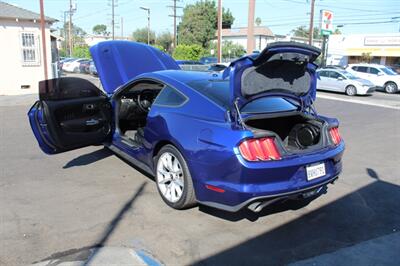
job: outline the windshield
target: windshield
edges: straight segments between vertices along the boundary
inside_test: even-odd
[[[385,74],[390,75],[397,75],[395,72],[390,69],[385,67],[386,68],[381,68],[379,69],[385,73]]]
[[[354,79],[358,79],[359,78],[355,76],[349,72],[345,71],[340,71],[340,73],[346,77],[346,78],[354,80]]]

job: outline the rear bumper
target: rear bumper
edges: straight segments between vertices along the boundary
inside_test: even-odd
[[[294,191],[285,193],[276,194],[264,196],[253,197],[243,202],[233,206],[221,204],[222,203],[211,202],[207,201],[203,202],[201,201],[197,201],[201,204],[231,212],[236,212],[245,207],[253,204],[251,203],[260,203],[256,205],[261,206],[264,202],[267,203],[271,202],[271,203],[286,199],[296,199],[302,197],[304,194],[316,191],[316,195],[320,193],[318,190],[325,187],[329,184],[333,184],[338,178],[338,175],[332,178],[320,183],[313,186],[308,187]],[[262,209],[257,209],[257,207],[254,207],[253,211],[259,211]]]
[[[217,165],[211,163],[207,165],[191,162],[191,170],[198,202],[202,204],[233,212],[237,211],[253,202],[284,197],[295,196],[300,195],[308,191],[322,187],[336,180],[342,170],[342,164],[341,160],[344,149],[344,142],[336,147],[317,152],[313,154],[306,154],[291,158],[287,158],[279,161],[259,162],[250,162],[244,161],[239,154]],[[326,175],[322,177],[309,181],[307,180],[306,167],[313,164],[325,162]],[[207,184],[221,189],[225,192],[217,192],[206,188]]]

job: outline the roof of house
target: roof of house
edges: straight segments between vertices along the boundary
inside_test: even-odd
[[[40,14],[15,6],[5,2],[0,1],[0,18],[20,19],[21,20],[40,20]],[[54,22],[59,21],[57,20],[46,16],[46,21],[53,23]]]
[[[235,37],[242,36],[247,36],[247,27],[239,27],[241,28],[222,29],[222,36],[226,37],[235,36]],[[269,36],[274,36],[274,35],[271,30],[268,27],[262,26],[258,27],[254,27],[254,35]]]

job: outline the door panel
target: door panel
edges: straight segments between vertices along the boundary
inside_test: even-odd
[[[41,148],[45,153],[52,154],[58,153],[90,145],[99,144],[105,141],[111,132],[111,119],[112,109],[108,99],[102,92],[91,83],[86,80],[73,78],[72,80],[60,80],[43,81],[40,85],[40,98],[42,99],[34,104],[28,114],[31,126],[34,134]]]

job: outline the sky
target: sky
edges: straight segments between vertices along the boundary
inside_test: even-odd
[[[400,31],[400,0],[315,0],[315,22],[318,26],[320,9],[325,9],[333,12],[333,26],[341,25],[340,30],[345,34],[395,33]],[[115,13],[115,20],[119,25],[122,17],[123,23],[123,36],[130,36],[135,29],[147,26],[147,12],[140,9],[141,5],[151,9],[151,29],[159,33],[166,31],[173,32],[173,18],[168,16],[172,14],[172,8],[166,7],[173,4],[173,0],[114,0],[116,4]],[[256,12],[255,17],[260,17],[263,26],[268,26],[274,34],[289,34],[292,29],[302,25],[309,25],[310,0],[256,0]],[[111,0],[73,0],[78,8],[73,16],[73,23],[82,28],[88,33],[92,33],[93,26],[97,24],[106,24],[110,31],[111,19]],[[235,19],[233,27],[247,27],[248,0],[222,0],[223,7],[230,9]],[[54,27],[61,27],[64,17],[63,13],[69,9],[69,0],[44,0],[45,15],[60,20]],[[39,13],[39,0],[1,0],[38,13]],[[177,5],[184,7],[185,5],[194,3],[198,0],[179,0]],[[118,24],[115,33],[116,37],[121,35],[121,28]],[[182,9],[178,9],[178,15],[182,15]]]

